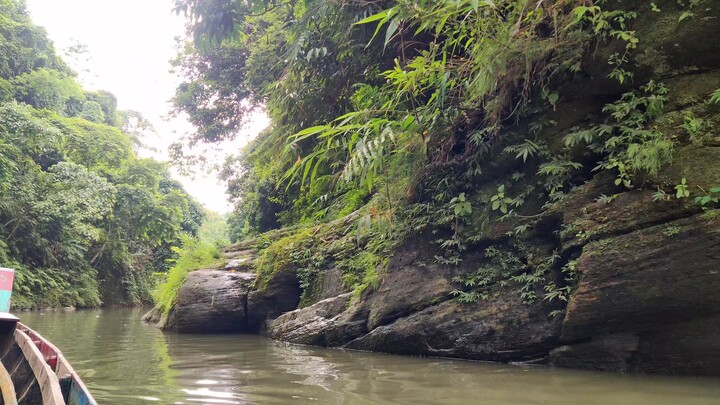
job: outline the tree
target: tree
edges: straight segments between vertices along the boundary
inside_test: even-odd
[[[96,90],[98,91],[85,92],[85,97],[88,102],[93,102],[98,104],[103,114],[104,119],[101,121],[110,126],[122,127],[120,126],[121,122],[117,108],[117,98],[111,93],[104,90]],[[124,131],[128,133],[130,132]]]
[[[118,113],[116,96],[104,91],[84,91],[73,74],[56,54],[44,30],[33,25],[22,1],[0,0],[0,261],[16,269],[14,302],[23,306],[51,306],[64,305],[97,306],[103,301],[116,304],[149,302],[154,272],[166,270],[165,261],[175,255],[171,247],[179,245],[183,234],[196,234],[203,218],[202,209],[170,176],[165,164],[149,159],[139,159],[133,149],[142,134],[149,126],[139,113]]]
[[[46,31],[41,27],[34,25],[31,20],[24,1],[8,0],[0,0],[0,28],[0,78],[7,79],[30,72],[30,71],[43,68],[55,70],[65,73],[70,74],[70,70],[67,66],[56,54],[52,42],[48,39]]]
[[[44,68],[22,74],[13,79],[13,84],[16,89],[16,98],[21,101],[39,109],[49,109],[60,113],[67,116],[73,116],[80,112],[79,109],[84,101],[84,95],[82,90],[74,79],[61,72],[54,70],[49,70]]]
[[[82,109],[78,115],[79,117],[89,121],[97,123],[101,123],[105,121],[105,115],[99,103],[92,101],[85,101],[82,106]]]

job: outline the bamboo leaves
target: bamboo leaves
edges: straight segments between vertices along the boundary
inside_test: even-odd
[[[385,24],[389,24],[385,34],[384,49],[392,39],[400,24],[398,19],[393,17],[397,16],[397,6],[385,10],[356,22],[354,25],[362,25],[377,22],[377,25],[372,37],[365,48],[368,48]]]

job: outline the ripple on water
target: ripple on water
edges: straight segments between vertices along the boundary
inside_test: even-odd
[[[190,335],[164,334],[140,321],[143,309],[110,309],[104,310],[21,314],[22,321],[46,336],[62,350],[101,404],[135,405],[152,403],[173,404],[334,404],[342,405],[391,404],[433,405],[437,404],[530,405],[535,404],[582,405],[720,405],[720,379],[655,377],[606,374],[543,368],[528,368],[452,360],[391,356],[336,350],[328,350],[273,342],[256,336]]]

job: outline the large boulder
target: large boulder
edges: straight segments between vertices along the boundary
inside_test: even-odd
[[[685,375],[697,375],[716,376],[720,375],[720,314],[716,314],[708,316],[695,318],[689,321],[658,326],[640,333],[640,343],[633,366],[635,370],[643,372]]]
[[[185,333],[205,333],[238,332],[246,331],[248,327],[246,306],[248,293],[255,279],[255,275],[250,273],[241,273],[213,270],[197,270],[189,273],[185,282],[179,290],[176,303],[171,310],[164,329]]]
[[[708,222],[701,215],[697,215],[586,244],[576,266],[581,275],[580,282],[568,305],[560,340],[567,345],[553,353],[553,364],[568,366],[616,370],[635,370],[670,373],[711,374],[716,376],[720,367],[720,346],[716,341],[720,331],[720,296],[717,292],[720,288],[720,223],[716,221]]]
[[[252,291],[248,294],[247,303],[247,312],[248,316],[247,320],[248,328],[253,331],[260,331],[264,330],[267,321],[274,319],[286,312],[296,309],[300,300],[301,290],[299,281],[297,276],[294,272],[286,271],[280,271],[270,277],[268,281],[260,288]]]
[[[339,346],[368,332],[365,324],[367,318],[354,316],[357,312],[357,307],[352,306],[349,308],[352,293],[347,293],[320,301],[310,306],[283,314],[268,324],[268,336],[275,339],[293,343],[326,346]]]
[[[664,374],[717,376],[720,369],[720,329],[720,315],[711,315],[684,322],[662,324],[632,333],[599,334],[586,341],[561,346],[551,352],[550,364],[563,367],[591,369],[607,371],[635,371]]]
[[[156,306],[142,316],[141,320],[148,323],[159,326],[160,321],[163,317],[163,312],[159,306]]]
[[[707,222],[700,215],[589,243],[585,248],[577,263],[577,270],[582,274],[580,282],[568,305],[561,340],[568,342],[584,339],[603,333],[612,333],[620,331],[638,331],[651,326],[676,322],[720,312],[720,245],[720,222]]]
[[[469,304],[463,304],[453,300],[446,301],[399,319],[387,325],[377,327],[366,335],[350,342],[345,347],[355,349],[377,351],[389,353],[438,356],[494,361],[531,361],[545,358],[549,351],[557,345],[560,328],[561,317],[548,317],[549,312],[541,302],[530,305],[523,304],[516,291],[506,291],[499,296],[490,300]]]
[[[437,253],[438,249],[428,237],[422,235],[411,240],[397,250],[390,261],[387,274],[383,277],[378,287],[363,297],[367,304],[368,310],[368,329],[372,330],[379,326],[387,324],[445,300],[449,297],[450,292],[457,288],[457,284],[452,281],[453,277],[472,268],[477,265],[476,257],[467,257],[459,267],[437,264],[432,254]]]
[[[154,308],[143,317],[145,321],[155,324],[162,329],[182,333],[258,332],[264,329],[266,322],[297,308],[301,292],[298,279],[292,272],[281,272],[275,275],[260,289],[256,288],[256,275],[252,273],[205,269],[191,272],[179,290],[176,302],[167,314],[163,314],[158,308]]]

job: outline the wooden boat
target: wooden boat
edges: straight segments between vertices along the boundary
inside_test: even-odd
[[[2,395],[0,404],[15,405],[93,405],[97,404],[81,380],[58,349],[38,333],[19,322],[18,318],[6,313],[0,313],[0,367],[0,388]]]

